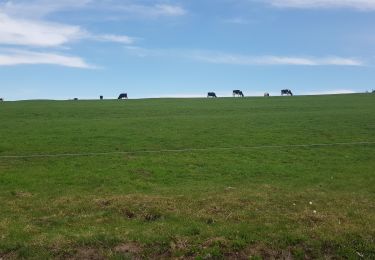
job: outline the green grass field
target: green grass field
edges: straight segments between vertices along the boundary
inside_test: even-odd
[[[256,98],[190,99],[164,99],[113,101],[29,101],[0,103],[0,259],[27,258],[41,259],[54,258],[87,259],[175,258],[180,257],[204,259],[217,258],[261,259],[276,258],[358,258],[375,259],[375,144],[298,147],[262,147],[272,145],[327,144],[361,142],[375,142],[375,95],[358,95],[347,95]],[[135,153],[98,155],[25,158],[8,158],[3,156],[19,155],[117,152]],[[139,151],[178,150],[191,148],[203,150],[145,153]],[[226,150],[205,148],[235,148]]]

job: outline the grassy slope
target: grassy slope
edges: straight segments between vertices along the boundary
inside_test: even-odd
[[[269,257],[305,256],[316,257],[335,256],[356,257],[360,254],[368,258],[375,258],[375,208],[374,145],[353,146],[216,151],[60,158],[0,159],[0,257],[68,257],[86,258],[95,255],[106,257],[159,256],[244,257],[250,255]],[[0,103],[0,155],[121,151],[293,144],[375,141],[375,95],[341,95],[339,96],[227,99],[208,100],[200,99],[166,99],[154,100],[54,102],[46,101]]]

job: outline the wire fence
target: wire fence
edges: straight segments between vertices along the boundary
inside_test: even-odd
[[[12,159],[35,158],[47,158],[70,157],[99,156],[119,155],[138,154],[144,154],[167,153],[177,153],[196,152],[219,151],[228,151],[262,149],[271,149],[294,148],[309,148],[316,147],[339,146],[355,146],[374,145],[375,142],[369,141],[364,141],[360,142],[352,142],[332,143],[310,144],[297,144],[275,145],[244,146],[230,147],[221,147],[199,148],[168,149],[154,150],[146,150],[124,151],[100,152],[93,152],[71,153],[42,154],[16,155],[0,155],[0,159]]]

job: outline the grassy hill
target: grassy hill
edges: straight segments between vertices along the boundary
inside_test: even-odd
[[[0,103],[0,258],[82,258],[164,258],[181,256],[195,258],[283,258],[322,258],[326,257],[375,258],[375,143],[322,146],[296,146],[292,145],[375,142],[375,95],[359,95],[307,96],[294,97],[199,99],[162,99],[115,101],[29,101]],[[71,156],[11,158],[5,156],[37,155],[78,154]],[[102,153],[129,152],[115,154],[89,155],[85,153]]]

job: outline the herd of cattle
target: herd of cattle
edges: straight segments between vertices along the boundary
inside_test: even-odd
[[[240,90],[233,90],[233,97],[245,97],[242,91]],[[293,94],[291,90],[287,89],[283,89],[282,91],[281,89],[281,95],[284,96],[284,95],[293,96]],[[217,98],[217,96],[215,92],[208,92],[207,97],[210,98]],[[270,94],[266,92],[264,95],[265,97],[269,97],[270,95]]]
[[[244,93],[240,90],[233,90],[233,97],[245,97]],[[293,94],[291,90],[287,89],[283,89],[282,91],[281,89],[281,95],[284,96],[284,95],[293,96]],[[126,93],[122,93],[118,96],[118,100],[128,99],[128,94]],[[207,97],[208,98],[217,98],[217,96],[215,92],[208,92]],[[266,97],[268,97],[271,95],[268,93],[264,93],[265,98]],[[101,101],[102,100],[105,98],[102,95],[99,97]],[[4,101],[4,99],[2,98],[0,98],[0,102]],[[74,98],[73,100],[78,100],[78,98]]]
[[[233,90],[233,97],[245,97],[244,93],[240,90]],[[293,94],[291,90],[287,89],[283,89],[282,91],[281,89],[281,95],[284,96],[284,95],[293,96]],[[121,93],[118,98],[119,100],[124,99],[128,99],[128,94],[126,93]],[[207,97],[208,98],[217,98],[217,96],[215,92],[208,92]],[[270,95],[270,94],[266,92],[264,95],[265,97],[269,97]],[[103,98],[103,96],[100,96],[101,101]]]
[[[240,90],[233,90],[233,97],[245,97],[244,93]],[[287,89],[283,89],[282,91],[281,89],[281,95],[284,96],[284,95],[293,96],[293,94],[291,90]],[[216,98],[218,97],[215,92],[208,92],[207,94],[207,98]],[[118,99],[128,99],[128,97],[127,93],[123,93],[119,95]],[[264,93],[265,98],[266,97],[268,97],[271,95],[268,93]],[[102,99],[102,95],[100,98]]]
[[[233,97],[245,97],[244,93],[240,90],[233,90]],[[283,89],[282,91],[281,89],[281,93],[282,97],[284,95],[293,96],[293,94],[291,90],[287,89]],[[122,93],[118,96],[118,100],[124,99],[128,99],[128,94],[126,93]],[[208,98],[216,98],[218,97],[215,92],[208,92],[207,97]],[[264,93],[265,98],[266,97],[268,97],[271,95],[268,93]],[[101,101],[103,98],[103,96],[100,96]]]
[[[233,97],[245,97],[244,93],[240,90],[233,90]],[[288,96],[293,96],[293,92],[289,89],[285,89],[281,90],[281,96],[287,95]],[[127,99],[128,99],[128,94],[126,93],[122,93],[118,96],[118,100]],[[207,98],[216,98],[218,97],[215,92],[208,92],[207,94]],[[270,95],[268,92],[264,93],[264,97],[269,97]],[[372,90],[372,92],[365,92],[367,93],[371,93],[375,94],[375,90]],[[102,96],[100,96],[100,100],[102,100],[105,98]],[[2,102],[5,100],[2,98],[0,98],[0,102]],[[78,100],[78,98],[74,98],[73,100]]]

